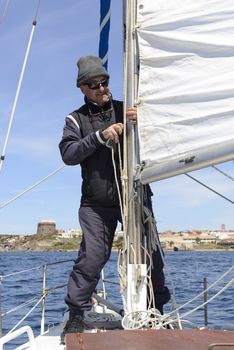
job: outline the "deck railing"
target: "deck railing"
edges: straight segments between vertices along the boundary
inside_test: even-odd
[[[45,319],[46,299],[47,295],[55,290],[60,289],[66,286],[67,284],[58,285],[51,288],[47,288],[47,269],[49,266],[67,263],[68,262],[74,262],[74,259],[69,259],[48,263],[31,268],[16,272],[6,275],[0,275],[0,337],[4,336],[3,335],[3,318],[8,315],[18,310],[23,308],[28,305],[35,303],[31,309],[27,313],[8,333],[12,332],[32,313],[37,306],[41,304],[41,315],[40,334],[43,334],[45,331]],[[5,312],[3,312],[2,307],[3,307],[2,303],[3,287],[4,280],[8,279],[15,276],[31,272],[31,271],[35,270],[42,270],[42,281],[41,296],[35,296],[28,300],[24,302]]]

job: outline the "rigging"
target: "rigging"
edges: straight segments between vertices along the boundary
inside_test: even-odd
[[[36,183],[25,190],[11,199],[1,205],[0,204],[0,209],[4,208],[5,207],[19,198],[39,185],[50,177],[54,175],[65,167],[66,165],[63,164],[63,165],[58,168],[40,180],[36,182]]]
[[[5,3],[4,4],[2,13],[0,17],[0,25],[2,23],[5,17],[7,10],[10,0],[5,0]]]
[[[194,177],[186,173],[185,174],[186,176],[190,178],[204,187],[208,189],[214,193],[218,195],[232,204],[234,204],[234,201],[231,200],[225,196],[221,194],[207,185],[206,185]]]
[[[219,172],[231,180],[234,181],[234,178],[229,175],[225,172],[220,169],[216,166],[213,165],[212,167],[217,171]]]
[[[35,29],[37,22],[37,17],[39,9],[40,1],[40,0],[37,1],[37,2],[35,14],[30,35],[25,55],[21,72],[15,96],[9,122],[6,136],[1,156],[0,157],[0,172],[1,172],[4,160],[5,160],[5,155],[8,142],[12,126],[16,108],[22,83],[25,70],[28,59],[29,54]]]

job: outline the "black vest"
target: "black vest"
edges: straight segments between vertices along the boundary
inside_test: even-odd
[[[82,183],[82,189],[81,206],[118,206],[119,202],[112,161],[111,149],[100,143],[100,146],[94,154],[86,158],[81,164],[83,182]],[[102,108],[95,105],[86,100],[86,104],[77,110],[71,113],[70,114],[75,118],[79,125],[82,137],[83,138],[91,133],[105,129],[114,123],[123,122],[123,103],[119,101],[113,100],[109,102]],[[114,145],[115,151],[115,156],[116,168],[119,169],[119,164],[116,145]],[[119,170],[117,170],[118,180],[120,179]]]

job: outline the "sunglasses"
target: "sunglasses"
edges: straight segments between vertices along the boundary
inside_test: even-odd
[[[103,87],[107,87],[109,83],[109,81],[110,80],[107,79],[103,80],[99,82],[94,82],[86,83],[85,86],[86,84],[89,88],[89,89],[93,90],[97,90],[98,89],[102,86]]]

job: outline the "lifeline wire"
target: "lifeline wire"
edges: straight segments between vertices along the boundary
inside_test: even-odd
[[[29,316],[40,303],[44,298],[45,298],[46,294],[43,294],[42,296],[37,302],[29,311],[14,327],[6,334],[8,334],[12,333],[25,319]]]
[[[0,279],[2,280],[6,278],[21,274],[22,273],[28,272],[33,270],[37,270],[41,268],[41,266],[37,266],[37,267],[27,269],[17,272],[6,275],[0,275]]]
[[[209,303],[217,297],[233,284],[234,280],[234,279],[232,279],[221,289],[209,299],[205,302],[201,304],[193,309],[181,315],[181,319],[191,314],[196,311],[200,308]],[[173,320],[163,323],[166,325],[174,322],[177,320]],[[167,316],[168,315],[165,315],[165,319]]]
[[[233,264],[226,272],[225,272],[215,281],[211,284],[204,290],[188,301],[187,302],[176,309],[170,312],[168,315],[171,315],[181,309],[190,304],[195,300],[200,297],[204,294],[206,293],[212,288],[216,285],[222,280],[223,280],[226,275],[227,275],[233,270],[234,266]]]
[[[11,314],[11,313],[16,311],[28,305],[37,300],[39,299],[37,298],[39,297],[35,296],[34,297],[30,299],[19,305],[18,306],[11,309],[2,314],[2,316],[5,316]]]

